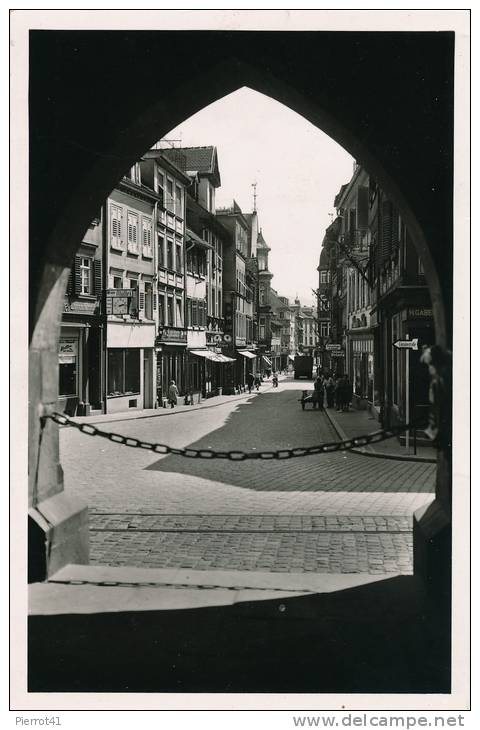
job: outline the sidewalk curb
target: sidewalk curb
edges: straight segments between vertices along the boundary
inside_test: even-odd
[[[219,403],[213,403],[199,404],[195,406],[184,406],[185,410],[157,408],[159,409],[151,409],[152,413],[120,418],[111,418],[114,414],[105,414],[105,419],[95,421],[91,421],[89,416],[76,416],[70,419],[76,423],[86,423],[101,424],[123,422],[152,418],[170,416],[194,412],[192,411],[207,409],[227,405],[233,401],[242,400],[249,397],[259,395],[260,392],[245,393],[241,395],[229,396],[230,399]],[[66,423],[63,427],[74,427]],[[272,389],[273,387],[270,383],[268,388]],[[263,392],[268,389],[267,387]]]
[[[398,455],[387,453],[382,454],[374,451],[372,447],[368,446],[366,447],[349,449],[350,452],[360,455],[374,458],[378,458],[391,460],[408,461],[420,463],[436,463],[436,459],[429,457],[423,457],[411,455]],[[327,416],[332,426],[342,440],[348,440],[349,438],[335,419],[333,415],[329,413],[328,409],[324,408],[324,412]]]

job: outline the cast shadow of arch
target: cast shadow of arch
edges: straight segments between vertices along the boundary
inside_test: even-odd
[[[409,486],[408,476],[416,467],[415,463],[373,460],[357,454],[334,453],[279,460],[251,460],[239,462],[222,459],[187,458],[171,454],[145,468],[160,472],[183,474],[255,491],[360,492],[431,492],[433,487],[428,485]],[[193,449],[218,450],[269,451],[313,445],[336,439],[323,413],[309,409],[302,411],[298,402],[300,391],[262,393],[237,406],[220,427],[187,446]],[[321,430],[330,434],[328,439],[322,436]]]

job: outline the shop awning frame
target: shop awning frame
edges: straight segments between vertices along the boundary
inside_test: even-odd
[[[256,359],[257,355],[247,350],[237,350],[238,354],[250,359]]]
[[[210,350],[207,349],[203,350],[188,350],[189,353],[202,358],[215,362],[220,363],[235,362],[235,358],[231,358],[219,353],[216,353]]]

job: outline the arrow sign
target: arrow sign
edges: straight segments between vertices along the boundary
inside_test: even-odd
[[[418,338],[410,340],[398,340],[392,344],[392,345],[398,349],[407,349],[418,350]]]
[[[342,347],[342,345],[340,344],[327,343],[325,346],[326,349],[331,351],[334,350],[340,350]]]

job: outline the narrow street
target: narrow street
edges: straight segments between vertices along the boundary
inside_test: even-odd
[[[87,502],[90,509],[91,563],[121,566],[211,568],[290,572],[330,572],[411,573],[412,511],[433,498],[435,465],[377,459],[349,453],[318,455],[287,460],[237,463],[223,460],[193,460],[171,455],[162,457],[85,435],[68,427],[61,430],[61,456],[67,492],[73,492]],[[325,413],[299,407],[300,389],[312,384],[286,380],[275,390],[265,383],[260,393],[190,412],[161,412],[160,416],[98,424],[104,430],[184,447],[225,450],[279,449],[337,440],[337,436]]]

